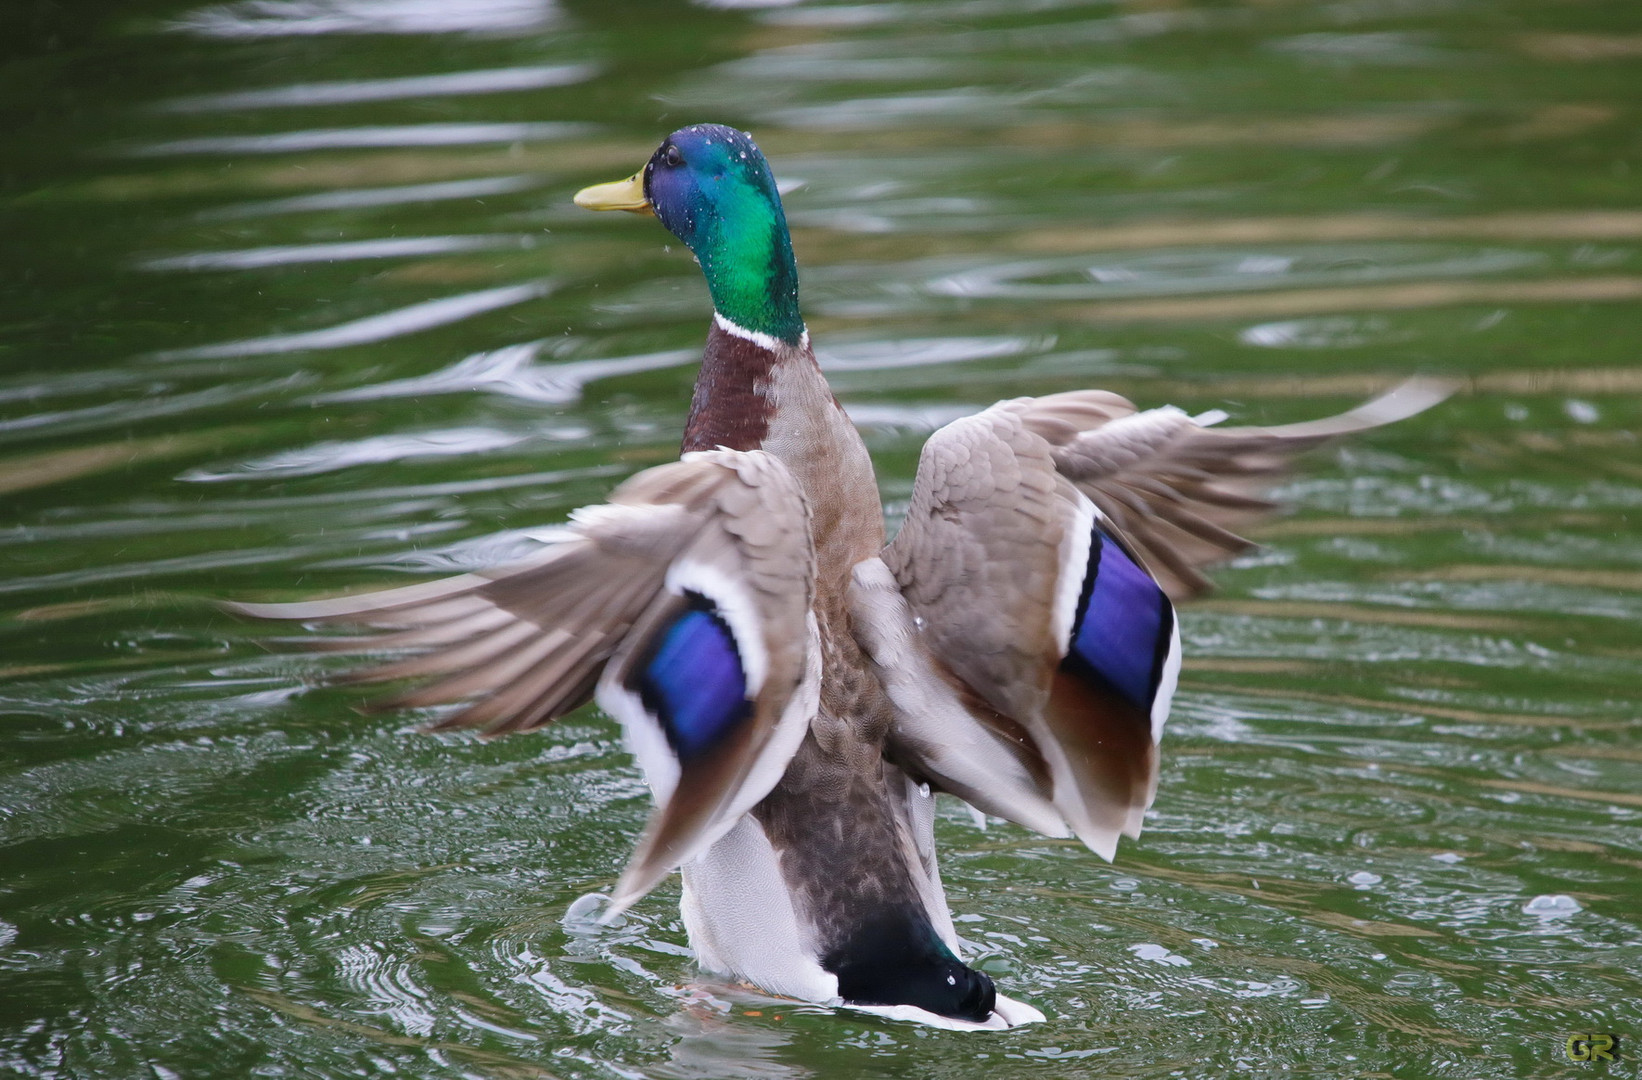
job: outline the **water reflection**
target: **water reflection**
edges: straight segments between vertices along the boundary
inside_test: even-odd
[[[1491,283],[1466,281],[1273,291],[1242,296],[1192,297],[1103,302],[1082,308],[1083,317],[1105,321],[1269,318],[1346,311],[1378,311],[1452,307],[1465,305],[1486,306],[1581,302],[1620,303],[1642,299],[1642,277],[1608,276]]]
[[[302,372],[297,372],[280,379],[212,385],[199,390],[185,391],[169,387],[151,395],[118,397],[114,400],[79,408],[26,413],[0,420],[0,437],[25,434],[46,429],[57,435],[109,428],[212,409],[238,402],[268,400],[286,390],[311,385],[314,377]],[[125,382],[126,387],[151,385],[151,380],[135,378]],[[14,469],[21,467],[15,461],[7,464]]]
[[[567,122],[469,122],[315,129],[252,135],[204,136],[164,141],[130,148],[126,153],[135,157],[158,157],[196,155],[275,154],[336,149],[459,146],[496,143],[505,144],[557,140],[591,133],[593,125]]]
[[[389,237],[375,240],[263,247],[250,249],[208,251],[143,259],[138,265],[143,269],[153,271],[241,270],[313,262],[339,262],[442,254],[499,249],[527,249],[535,245],[533,236],[498,236]]]
[[[515,446],[530,436],[478,427],[381,436],[347,443],[337,442],[323,443],[246,462],[229,471],[189,470],[179,478],[195,482],[209,482],[238,478],[250,474],[270,478],[311,475],[363,465],[484,453]],[[564,437],[577,437],[581,432],[572,432]]]
[[[1189,250],[1097,261],[1076,257],[989,266],[936,278],[927,286],[935,295],[1059,301],[1129,296],[1159,296],[1301,286],[1327,286],[1348,282],[1365,284],[1405,278],[1465,277],[1513,272],[1546,262],[1542,254],[1504,249],[1458,250],[1429,246],[1381,245],[1372,248],[1337,246],[1253,252],[1244,247],[1233,251]]]
[[[1239,333],[1239,340],[1246,344],[1269,348],[1356,348],[1372,344],[1392,344],[1409,338],[1409,333],[1392,331],[1389,320],[1381,318],[1354,319],[1347,317],[1334,317],[1269,323],[1248,327]]]
[[[257,38],[335,34],[513,34],[544,30],[558,20],[558,9],[552,0],[286,0],[241,0],[202,8],[173,20],[170,29],[206,37],[229,38]]]
[[[145,359],[162,362],[266,355],[308,350],[339,348],[382,341],[449,324],[548,295],[553,287],[551,282],[542,281],[489,289],[432,300],[320,329],[161,351]]]
[[[157,103],[156,109],[184,113],[347,104],[420,98],[497,93],[570,85],[590,79],[600,70],[593,64],[560,64],[461,72],[451,74],[299,84],[264,89],[176,98]]]
[[[541,186],[544,180],[536,176],[516,175],[377,188],[357,188],[228,205],[200,211],[196,216],[201,221],[226,220],[288,214],[385,207],[512,194]]]
[[[544,352],[562,355],[581,343],[567,339],[537,341],[474,354],[445,369],[422,376],[375,383],[322,396],[317,400],[327,402],[369,400],[481,391],[545,404],[562,404],[579,400],[587,383],[614,376],[671,368],[699,361],[696,350],[674,350],[623,357],[538,364],[534,361]]]
[[[1325,4],[975,0],[755,5],[515,0],[196,0],[158,34],[106,3],[39,9],[61,43],[8,65],[20,135],[11,159],[0,417],[0,635],[0,835],[11,888],[0,934],[0,1070],[33,1076],[287,1074],[529,1077],[1042,1074],[1260,1076],[1301,1061],[1320,1074],[1538,1075],[1558,1060],[1557,1031],[1642,1026],[1636,896],[1642,844],[1634,688],[1642,653],[1623,631],[1642,616],[1635,314],[1642,235],[1628,127],[1639,41],[1629,0],[1556,6],[1504,0],[1484,26],[1473,5],[1385,0]],[[422,717],[359,718],[332,656],[269,655],[206,601],[227,596],[291,600],[506,562],[634,470],[674,455],[706,305],[688,257],[651,226],[577,214],[569,192],[633,168],[669,124],[716,118],[753,129],[782,174],[815,342],[851,416],[867,430],[887,495],[905,496],[924,431],[997,398],[1094,386],[1261,424],[1329,411],[1418,369],[1461,374],[1468,390],[1429,418],[1311,458],[1281,493],[1300,510],[1263,528],[1264,549],[1223,570],[1224,594],[1181,613],[1189,659],[1146,832],[1114,865],[941,802],[946,884],[979,962],[1051,1021],[984,1043],[761,998],[695,978],[670,884],[620,927],[587,934],[559,920],[581,894],[608,888],[644,818],[647,795],[607,718],[585,712],[530,739],[411,738]]]
[[[1454,63],[1457,58],[1452,52],[1436,46],[1434,35],[1388,32],[1361,33],[1309,33],[1267,42],[1266,47],[1276,52],[1291,55],[1306,61],[1340,67],[1348,67],[1364,64],[1386,65],[1435,66]]]
[[[1054,337],[968,337],[956,338],[901,339],[893,341],[874,340],[855,343],[837,343],[821,346],[816,352],[824,370],[829,372],[878,371],[933,365],[963,363],[1047,351],[1055,345]]]
[[[760,1009],[739,1009],[705,996],[687,1003],[663,1022],[673,1040],[668,1047],[668,1062],[652,1069],[652,1075],[687,1080],[790,1080],[815,1075],[814,1070],[785,1060],[792,1037],[780,1029],[783,1011],[791,1011],[793,1003],[769,1001]]]

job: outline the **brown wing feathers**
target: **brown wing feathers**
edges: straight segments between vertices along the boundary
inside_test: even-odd
[[[342,677],[351,683],[434,679],[373,704],[371,708],[423,707],[474,698],[473,703],[433,724],[435,730],[481,726],[488,736],[539,727],[589,700],[601,669],[659,593],[671,563],[692,548],[707,555],[714,546],[734,548],[717,561],[745,564],[762,587],[799,589],[798,608],[808,611],[808,582],[790,567],[803,562],[807,540],[802,499],[787,473],[761,453],[753,463],[707,454],[638,474],[614,492],[609,503],[578,511],[558,542],[533,559],[509,567],[365,595],[294,604],[229,604],[230,611],[261,618],[358,624],[390,631],[379,636],[347,639],[333,647],[357,652],[412,649],[414,655]],[[786,547],[787,575],[772,575],[758,551]]]
[[[1166,712],[1173,675],[1158,682],[1151,711],[1098,676],[1079,675],[1064,636],[1077,630],[1051,611],[1082,583],[1084,605],[1096,577],[1100,537],[1082,543],[1096,523],[1148,572],[1170,599],[1190,598],[1210,587],[1202,568],[1252,546],[1232,530],[1274,509],[1261,493],[1283,474],[1291,457],[1330,438],[1415,414],[1446,396],[1451,387],[1431,380],[1412,380],[1355,410],[1324,420],[1272,428],[1214,428],[1170,407],[1141,413],[1117,394],[1087,391],[1008,401],[939,430],[924,448],[906,523],[882,555],[920,628],[917,635],[937,664],[979,698],[945,723],[975,723],[996,741],[995,785],[1026,806],[1032,802],[1002,755],[1016,753],[982,715],[994,709],[1028,733],[1048,771],[1035,774],[1038,790],[1089,845],[1110,859],[1119,831],[1135,836],[1156,784],[1156,730]],[[900,745],[912,754],[936,735],[914,700],[900,704]],[[1122,636],[1127,603],[1156,611],[1115,583],[1108,586],[1100,618]],[[1158,641],[1158,660],[1178,664],[1178,644]],[[1100,642],[1079,644],[1081,650],[1141,648]],[[1173,633],[1173,612],[1164,611],[1159,626]],[[1112,556],[1112,572],[1122,579],[1122,559]]]
[[[1233,531],[1276,508],[1260,495],[1284,475],[1292,457],[1329,439],[1412,416],[1448,396],[1453,386],[1434,379],[1411,379],[1354,410],[1317,421],[1266,428],[1224,428],[1204,426],[1179,410],[1166,408],[1139,413],[1121,397],[1101,391],[1076,392],[1003,403],[1051,445],[1056,468],[1077,485],[1135,547],[1171,598],[1180,600],[1198,596],[1212,588],[1201,569],[1253,546]]]
[[[811,619],[814,567],[807,507],[795,480],[777,460],[761,452],[708,451],[638,474],[614,492],[609,503],[582,509],[539,556],[511,567],[367,595],[299,604],[229,605],[242,614],[271,618],[355,623],[388,631],[376,637],[349,639],[338,646],[358,651],[414,649],[407,657],[344,678],[359,682],[423,680],[420,684],[373,704],[374,708],[422,707],[462,701],[469,704],[432,725],[436,729],[480,727],[487,736],[540,727],[595,695],[620,718],[661,803],[617,886],[610,915],[632,903],[682,860],[712,841],[774,786],[807,726],[818,677]],[[694,603],[705,605],[730,630],[719,656],[735,655],[748,703],[712,720],[713,728],[685,755],[665,717],[651,713],[638,688],[657,647]],[[686,669],[675,691],[693,699],[708,674]]]

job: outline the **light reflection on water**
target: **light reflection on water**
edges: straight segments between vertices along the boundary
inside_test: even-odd
[[[551,283],[544,281],[499,287],[425,301],[399,309],[311,331],[271,335],[157,352],[145,359],[160,362],[268,355],[337,348],[373,343],[426,330],[541,297],[551,291]]]
[[[142,269],[154,271],[200,270],[241,270],[311,262],[328,262],[430,255],[512,247],[533,247],[533,237],[517,236],[445,236],[394,238],[347,242],[273,246],[225,251],[211,251],[149,258],[138,263]]]
[[[516,91],[574,84],[592,78],[599,69],[587,63],[506,68],[429,76],[297,84],[246,91],[179,98],[161,102],[156,107],[166,111],[183,113],[329,105]]]
[[[468,0],[462,3],[440,3],[433,0],[238,0],[230,3],[201,7],[178,15],[167,28],[208,37],[249,38],[292,36],[376,34],[514,34],[548,29],[557,18],[557,5],[551,0]]]
[[[3,759],[0,769],[0,1067],[26,1075],[414,1075],[768,1077],[971,1074],[1260,1075],[1276,1070],[1507,1077],[1553,1073],[1569,1031],[1638,1029],[1642,826],[1635,709],[1639,486],[1635,154],[1627,133],[1642,57],[1623,0],[1568,7],[1408,3],[1115,5],[1080,1],[666,6],[641,13],[570,1],[249,0],[156,6],[141,26],[107,6],[94,43],[1,67],[20,134],[1,212],[19,236],[0,256],[23,287],[0,295],[0,509]],[[613,928],[571,918],[580,897],[608,890],[644,818],[647,794],[608,721],[590,711],[537,736],[493,742],[412,735],[425,716],[357,717],[353,694],[325,684],[347,661],[299,652],[210,608],[221,596],[293,598],[471,569],[528,552],[544,528],[675,449],[706,310],[695,266],[650,223],[579,214],[567,201],[578,185],[631,173],[667,126],[706,118],[751,127],[781,173],[820,358],[875,453],[893,519],[927,431],[992,399],[1102,384],[1137,398],[1272,423],[1332,410],[1416,370],[1461,375],[1469,391],[1421,420],[1311,459],[1282,492],[1300,509],[1221,575],[1226,591],[1182,616],[1189,662],[1145,836],[1113,864],[940,802],[946,885],[975,961],[1050,1022],[984,1040],[771,999],[695,976],[670,882]]]

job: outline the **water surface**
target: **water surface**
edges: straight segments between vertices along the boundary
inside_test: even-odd
[[[1352,1075],[1507,1077],[1561,1075],[1570,1032],[1642,1033],[1642,755],[1634,693],[1642,667],[1642,454],[1638,454],[1642,278],[1642,30],[1628,1],[919,2],[750,6],[536,0],[35,4],[0,62],[0,216],[0,935],[0,1069],[39,1077],[358,1076],[622,1077]],[[264,649],[276,632],[217,614],[211,598],[295,598],[483,566],[527,549],[529,533],[675,451],[708,309],[695,265],[652,221],[577,212],[574,189],[631,172],[669,128],[703,119],[750,128],[784,181],[811,329],[836,387],[873,447],[892,518],[908,498],[918,446],[932,428],[1001,397],[1093,386],[1258,423],[1320,416],[1417,371],[1460,378],[1465,391],[1427,416],[1311,457],[1282,492],[1295,505],[1182,621],[1189,656],[1146,831],[1114,863],[945,804],[938,825],[951,901],[981,966],[1050,1021],[997,1036],[963,1036],[767,999],[696,977],[669,882],[613,929],[590,924],[576,898],[609,889],[647,812],[646,792],[609,719],[590,708],[534,737],[413,736],[420,716],[360,717],[357,694],[321,685],[331,660]]]

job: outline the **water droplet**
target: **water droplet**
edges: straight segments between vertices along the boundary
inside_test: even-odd
[[[1582,910],[1582,905],[1572,897],[1565,894],[1548,894],[1534,897],[1523,908],[1524,913],[1544,918],[1557,918],[1570,916]]]
[[[570,904],[561,920],[561,924],[568,930],[577,933],[594,933],[600,929],[599,913],[609,902],[609,896],[595,893],[582,895]],[[612,925],[619,925],[624,920],[619,917]]]
[[[1592,403],[1576,399],[1569,399],[1564,404],[1564,411],[1570,418],[1579,423],[1584,424],[1595,423],[1600,417],[1599,410]]]
[[[1191,966],[1191,962],[1185,958],[1172,953],[1164,946],[1153,943],[1144,943],[1129,946],[1129,950],[1136,955],[1139,959],[1146,960],[1170,966]]]

